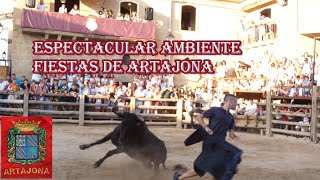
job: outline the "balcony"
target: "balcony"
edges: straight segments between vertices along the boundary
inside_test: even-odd
[[[276,21],[270,21],[263,24],[261,24],[255,25],[254,23],[250,24],[244,24],[243,26],[243,30],[241,33],[241,37],[243,46],[247,49],[252,48],[269,45],[274,44],[278,39],[278,24],[280,24]]]
[[[156,27],[154,23],[150,22],[140,22],[124,21],[113,19],[94,17],[86,17],[82,16],[65,14],[61,14],[54,12],[46,12],[42,11],[34,10],[23,9],[21,17],[21,27],[24,32],[33,32],[37,33],[44,32],[44,33],[53,31],[56,32],[62,32],[75,33],[79,36],[88,37],[92,38],[98,36],[106,37],[106,39],[124,39],[147,40],[155,40],[155,31]]]

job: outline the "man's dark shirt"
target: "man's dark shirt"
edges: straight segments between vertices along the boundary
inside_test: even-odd
[[[235,128],[235,124],[233,116],[231,114],[221,107],[213,107],[203,113],[203,115],[205,118],[209,118],[209,128],[213,131],[213,135],[209,135],[207,134],[204,138],[204,143],[214,143],[222,140],[224,141],[228,131]]]
[[[30,90],[30,84],[28,83],[26,87],[25,83],[22,83],[20,86],[21,89],[25,90],[29,89],[27,90]]]

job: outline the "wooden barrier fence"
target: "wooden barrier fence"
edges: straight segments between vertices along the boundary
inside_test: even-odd
[[[270,86],[267,90],[266,95],[266,101],[257,103],[258,106],[265,107],[264,113],[259,113],[257,127],[251,123],[253,119],[251,118],[248,119],[249,125],[244,125],[244,117],[240,115],[236,116],[236,127],[251,129],[249,128],[259,129],[267,135],[270,136],[275,133],[304,137],[309,137],[313,142],[318,143],[320,137],[319,110],[320,108],[318,94],[318,87],[312,86],[312,97],[286,97],[272,96]],[[85,97],[84,95],[75,96],[77,102],[60,102],[36,99],[31,97],[62,98],[60,97],[69,98],[74,96],[62,94],[46,94],[23,92],[7,93],[9,92],[0,92],[0,95],[14,95],[21,98],[13,100],[0,99],[0,116],[9,115],[18,115],[29,116],[48,115],[53,117],[53,122],[75,123],[82,126],[86,124],[116,124],[120,122],[118,117],[112,112],[106,110],[107,105],[103,103],[97,104],[90,101],[90,99],[107,99],[107,96],[97,96],[89,95]],[[174,125],[180,129],[191,123],[184,111],[184,99],[157,99],[126,97],[119,97],[122,103],[115,106],[125,111],[136,113],[147,120],[147,124],[154,125]],[[300,104],[281,103],[281,104],[274,102],[280,99],[303,99],[309,102],[309,104],[300,105]],[[294,113],[289,111],[280,111],[276,108],[302,108],[311,109],[311,113],[307,114],[299,112]],[[279,119],[280,116],[307,118],[311,118],[311,123],[306,123],[289,120]],[[208,101],[197,101],[194,103],[211,103]],[[9,107],[3,107],[4,104],[9,104]],[[98,107],[100,108],[98,112],[94,111]],[[208,108],[203,106],[202,111]],[[292,127],[299,127],[299,130]],[[90,102],[85,102],[88,98]],[[60,109],[64,107],[64,110],[58,110]],[[153,105],[145,105],[149,103]]]

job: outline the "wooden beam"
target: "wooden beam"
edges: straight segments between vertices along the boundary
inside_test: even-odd
[[[178,108],[174,106],[146,106],[142,105],[144,106],[138,106],[138,109],[152,109],[167,110],[177,110]]]
[[[136,98],[131,98],[130,103],[130,113],[135,113],[136,102]]]
[[[177,118],[176,116],[177,125],[176,127],[181,129],[182,128],[182,124],[183,110],[183,100],[181,99],[179,99],[177,103],[177,109],[178,107],[177,112]]]
[[[4,112],[17,113],[22,114],[23,113],[23,109],[21,108],[0,108],[0,112]]]
[[[253,2],[249,4],[245,4],[246,2],[245,0],[244,2],[239,5],[242,6],[241,9],[243,12],[247,12],[248,13],[253,11],[258,10],[262,8],[276,3],[278,1],[274,0],[261,0],[257,1],[253,1]]]
[[[12,100],[4,99],[0,99],[0,103],[14,104],[23,104],[23,100]]]
[[[79,99],[80,98],[79,104],[80,102],[79,109],[79,124],[80,126],[84,126],[84,121],[85,105],[85,100],[84,95],[80,95]]]
[[[299,126],[310,127],[310,124],[305,123],[293,122],[286,121],[276,120],[272,120],[272,123],[277,124],[279,124],[292,125]]]
[[[282,107],[297,108],[312,108],[312,106],[311,105],[307,105],[293,104],[279,104],[273,103],[270,105],[278,107]]]
[[[57,40],[60,41],[61,41],[62,37],[62,35],[60,33],[57,37]]]
[[[272,111],[271,100],[272,102],[271,95],[271,90],[270,86],[268,86],[266,98],[266,135],[271,136],[272,136],[272,130],[271,132],[272,124],[272,120],[271,122],[272,116]]]
[[[29,93],[27,92],[25,92],[23,98],[24,98],[23,105],[23,116],[28,116],[29,106]]]
[[[314,143],[318,143],[319,141],[317,137],[318,132],[318,128],[317,126],[319,121],[318,116],[318,107],[317,102],[318,102],[317,98],[318,94],[318,88],[317,86],[313,86],[312,91],[312,107],[311,128],[311,139]]]
[[[280,129],[272,128],[271,131],[274,132],[288,134],[292,135],[296,135],[310,137],[310,133],[308,132],[295,131]]]

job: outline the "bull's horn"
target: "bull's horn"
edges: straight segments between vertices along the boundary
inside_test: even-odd
[[[139,116],[137,116],[138,120],[142,121],[140,122],[145,122],[145,119],[143,117]]]

